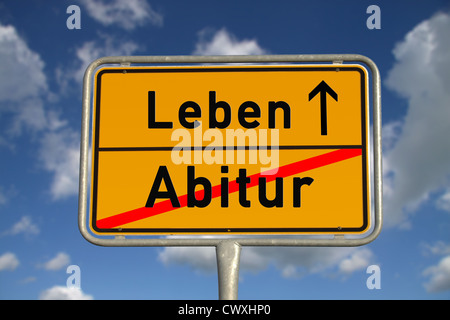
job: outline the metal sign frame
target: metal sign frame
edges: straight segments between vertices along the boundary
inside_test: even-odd
[[[219,252],[232,252],[224,256],[237,257],[238,263],[240,246],[358,246],[367,244],[374,240],[381,231],[382,221],[382,166],[381,143],[381,88],[378,68],[372,60],[362,55],[345,54],[341,55],[267,55],[245,56],[128,56],[106,57],[98,59],[91,63],[86,70],[83,83],[80,167],[78,220],[80,232],[87,241],[100,246],[216,246],[219,262]],[[91,105],[93,93],[93,80],[95,72],[101,65],[118,65],[122,66],[143,65],[158,65],[177,64],[181,65],[192,64],[223,64],[225,63],[263,64],[272,63],[328,63],[334,67],[348,63],[359,63],[368,67],[370,71],[369,83],[371,83],[372,105],[372,135],[373,153],[372,163],[373,169],[373,225],[370,233],[362,237],[340,234],[323,237],[303,235],[263,236],[234,235],[201,237],[197,236],[160,237],[146,238],[119,236],[96,237],[87,228],[88,212],[89,180],[89,160]]]

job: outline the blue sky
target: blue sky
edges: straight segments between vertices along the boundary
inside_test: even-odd
[[[384,191],[384,227],[379,237],[371,244],[355,248],[242,248],[239,299],[450,299],[450,132],[450,37],[450,5],[448,1],[245,1],[87,1],[24,1],[2,0],[0,8],[0,299],[53,299],[57,298],[96,299],[214,299],[218,297],[214,248],[108,248],[95,246],[87,242],[78,232],[78,168],[81,114],[82,76],[87,65],[98,57],[109,55],[272,54],[309,54],[356,53],[368,56],[378,65],[382,80]],[[68,265],[78,265],[81,272],[81,290],[70,290],[66,285]],[[366,285],[368,265],[379,265],[381,272],[381,289],[369,290]],[[366,28],[367,6],[377,4],[381,10],[381,29]],[[66,7],[77,4],[81,11],[81,29],[68,30]]]

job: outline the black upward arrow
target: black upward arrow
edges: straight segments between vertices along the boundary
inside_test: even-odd
[[[336,92],[324,81],[321,81],[309,94],[309,101],[311,101],[320,91],[321,125],[321,135],[327,135],[327,113],[326,96],[327,92],[335,101],[338,101],[338,96]]]

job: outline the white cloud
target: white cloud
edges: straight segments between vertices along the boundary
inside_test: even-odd
[[[445,190],[445,191],[438,199],[436,203],[436,206],[440,209],[450,212],[450,187]]]
[[[70,263],[70,256],[64,252],[60,252],[53,258],[48,261],[43,265],[44,269],[52,271],[56,271],[61,269],[66,266]]]
[[[400,135],[401,135],[401,131],[403,123],[400,121],[392,121],[392,122],[384,124],[382,127],[382,129],[383,149],[388,151],[392,149],[394,147],[398,140]]]
[[[450,255],[445,256],[447,257],[442,258],[438,264],[434,266],[428,267],[423,273],[424,276],[429,277],[429,279],[424,285],[427,291],[435,293],[450,290]]]
[[[70,70],[64,73],[68,74],[72,74],[72,76],[78,83],[82,83],[85,71],[90,63],[99,58],[106,56],[112,56],[131,55],[141,47],[131,40],[121,40],[109,35],[100,34],[97,40],[88,41],[83,43],[82,46],[76,49],[76,56],[79,60],[79,64],[76,70]]]
[[[320,247],[308,247],[290,248],[270,247],[266,248],[262,247],[251,247],[246,249],[251,253],[247,256],[248,253],[243,251],[242,260],[244,269],[251,271],[259,271],[265,269],[269,264],[274,264],[283,277],[297,278],[309,273],[318,273],[323,274],[336,271],[347,274],[361,269],[352,265],[356,263],[361,263],[362,258],[367,263],[373,255],[369,249],[362,249],[350,247],[346,248]],[[341,265],[342,261],[347,261],[343,264],[348,268],[344,269]],[[361,258],[357,261],[357,257]]]
[[[18,34],[14,27],[0,25],[0,113],[7,112],[13,115],[8,127],[3,128],[10,138],[21,135],[25,129],[36,135],[32,138],[40,141],[39,159],[46,170],[54,174],[54,178],[51,187],[51,193],[54,199],[58,199],[68,195],[73,195],[77,193],[78,179],[79,138],[75,131],[68,128],[67,123],[59,118],[56,114],[49,109],[44,107],[47,98],[50,94],[48,90],[47,81],[44,71],[44,64],[38,54],[32,51]],[[24,232],[38,233],[37,227],[31,224],[31,220],[27,216],[14,228],[13,233]],[[28,229],[23,229],[23,225],[27,224]],[[4,137],[0,141],[7,141]],[[0,201],[4,198],[0,196]]]
[[[27,216],[23,216],[20,221],[13,225],[12,228],[6,233],[14,235],[22,233],[29,235],[34,235],[39,234],[40,231],[37,225],[33,223],[31,217]]]
[[[17,114],[15,118],[12,122],[8,132],[14,136],[17,136],[21,134],[24,128],[30,129],[34,132],[40,131],[46,128],[47,122],[46,116],[44,108],[43,101],[39,98],[33,98],[25,99],[20,103],[20,107],[16,109]]]
[[[424,254],[426,255],[430,253],[434,255],[450,255],[450,244],[448,244],[442,241],[437,241],[437,242],[433,244],[429,244],[425,243],[420,246],[422,246],[424,250]]]
[[[266,50],[260,47],[257,41],[253,39],[249,40],[250,39],[239,40],[232,34],[228,32],[224,27],[218,31],[212,34],[211,30],[207,29],[203,30],[199,33],[200,39],[196,46],[194,53],[196,55],[258,55],[266,53]]]
[[[47,91],[46,77],[43,70],[44,64],[39,55],[29,49],[26,43],[18,34],[16,30],[12,25],[4,26],[0,24],[0,102],[7,101],[21,101],[26,98],[38,96]]]
[[[216,267],[216,257],[215,248],[209,247],[165,247],[158,255],[158,259],[166,265],[172,264],[185,265],[189,266],[196,270],[204,272],[213,272]]]
[[[67,196],[76,195],[78,192],[79,168],[79,157],[80,151],[79,146],[80,142],[79,133],[65,126],[57,130],[46,132],[41,139],[41,148],[39,154],[40,159],[44,169],[52,173],[53,177],[50,189],[51,197],[55,200],[66,198]]]
[[[343,260],[339,264],[339,270],[343,273],[348,274],[364,269],[369,265],[372,258],[374,254],[368,249],[361,249],[356,251],[349,257]]]
[[[4,271],[7,270],[12,271],[16,269],[20,263],[18,259],[15,254],[10,252],[7,252],[0,256],[0,271]]]
[[[11,119],[5,118],[1,133],[6,133],[5,137],[0,137],[0,145],[11,146],[14,150],[13,138],[19,136],[24,132],[32,132],[34,141],[38,141],[38,163],[45,170],[54,176],[49,190],[54,201],[78,194],[79,150],[79,133],[69,127],[68,123],[47,105],[52,95],[49,91],[44,70],[44,64],[39,55],[30,49],[26,43],[13,26],[4,26],[0,24],[0,116],[5,112]],[[82,67],[68,72],[70,80],[78,76],[80,84],[84,70],[90,62],[103,55],[129,54],[138,48],[132,41],[125,41],[121,43],[111,36],[100,36],[100,41],[86,43],[75,52]],[[29,218],[24,218],[15,230],[20,230],[21,224],[30,223]],[[0,205],[6,201],[5,195],[0,189]],[[37,233],[37,227],[29,225],[28,233]],[[66,85],[69,80],[65,79]]]
[[[5,26],[0,24],[0,114],[6,112],[10,113],[14,116],[8,128],[2,128],[10,134],[16,135],[20,134],[23,126],[32,130],[40,130],[44,128],[46,124],[45,114],[42,99],[48,92],[47,81],[44,72],[44,64],[39,55],[31,50],[20,36],[13,26]]]
[[[450,290],[450,244],[443,241],[438,241],[432,244],[424,243],[421,245],[425,256],[429,256],[429,254],[443,256],[443,258],[439,261],[437,265],[430,266],[423,271],[422,275],[428,279],[424,284],[427,291],[433,293],[445,291]]]
[[[139,26],[142,26],[148,23],[158,26],[162,26],[163,22],[163,16],[152,9],[150,5],[144,0],[115,0],[106,2],[102,0],[81,0],[82,3],[91,17],[105,26],[115,25],[127,30],[132,30]]]
[[[388,87],[408,100],[408,111],[402,122],[401,130],[395,132],[395,140],[385,154],[385,163],[389,170],[385,170],[388,178],[390,192],[385,193],[384,205],[385,219],[385,226],[409,226],[409,215],[418,209],[421,204],[430,199],[431,193],[446,187],[450,174],[450,151],[449,144],[450,128],[448,120],[450,116],[450,93],[448,89],[450,85],[450,39],[447,34],[450,29],[450,16],[446,13],[440,13],[421,23],[406,35],[403,41],[398,44],[393,51],[396,61],[389,73],[385,83]],[[438,204],[442,208],[447,208],[447,199],[445,195]]]
[[[92,300],[94,296],[84,293],[80,288],[74,287],[54,286],[42,292],[39,297],[40,300]]]
[[[31,276],[26,278],[25,278],[21,280],[20,281],[21,284],[26,284],[35,282],[38,279],[35,277]]]
[[[308,273],[321,273],[336,269],[340,273],[348,274],[359,270],[368,265],[373,256],[372,252],[368,249],[348,248],[331,248],[323,247],[319,248],[307,247],[292,248],[272,247],[243,247],[241,252],[240,263],[240,270],[255,273],[266,269],[269,265],[273,264],[280,272],[283,277],[292,278],[296,278]],[[197,271],[204,272],[217,272],[216,255],[215,248],[205,247],[166,247],[159,254],[158,259],[166,265],[175,264],[188,266]]]

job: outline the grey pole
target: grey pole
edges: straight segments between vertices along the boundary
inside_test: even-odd
[[[219,298],[221,300],[237,300],[238,296],[239,267],[241,247],[237,242],[230,240],[220,241],[216,247],[217,264],[218,272]]]

